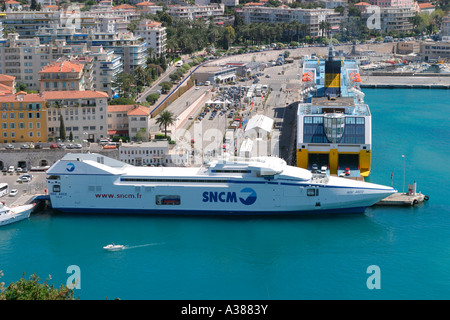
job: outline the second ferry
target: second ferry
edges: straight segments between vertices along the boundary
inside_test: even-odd
[[[301,98],[297,113],[297,166],[311,170],[315,166],[326,169],[330,175],[360,177],[366,177],[370,174],[372,135],[370,110],[368,105],[364,103],[364,94],[360,89],[361,80],[358,61],[350,59],[340,59],[334,56],[333,48],[330,44],[328,58],[322,59],[304,59],[303,66],[302,88],[300,92]]]
[[[215,214],[224,215],[243,214],[270,215],[308,213],[318,214],[329,213],[361,213],[368,207],[397,191],[393,188],[381,185],[330,176],[323,173],[313,173],[305,169],[287,165],[285,161],[277,157],[217,159],[200,167],[138,167],[98,154],[67,154],[47,170],[47,184],[53,208],[64,212],[102,213],[183,214]]]

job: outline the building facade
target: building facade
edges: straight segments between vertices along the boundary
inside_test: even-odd
[[[60,117],[62,117],[66,132],[67,137],[72,133],[74,140],[87,140],[94,142],[107,137],[107,104],[108,94],[100,91],[47,91],[42,93],[42,97],[45,99],[47,108],[47,134],[48,138],[55,139],[59,137],[60,129]]]
[[[147,49],[151,48],[152,55],[159,56],[165,54],[166,50],[166,38],[167,40],[166,32],[166,28],[159,22],[143,19],[139,24],[136,29],[134,33],[137,37],[140,37],[144,39],[146,44]]]
[[[46,123],[47,117],[47,109],[45,106],[45,100],[40,94],[27,94],[24,92],[20,92],[14,95],[0,97],[1,120],[0,135],[3,143],[26,142],[32,142],[47,141],[47,127]]]

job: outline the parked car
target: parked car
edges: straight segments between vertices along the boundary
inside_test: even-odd
[[[58,149],[59,148],[57,144],[56,143],[52,143],[50,146],[50,149]]]
[[[8,171],[8,173],[13,173],[15,169],[14,166],[9,166]]]
[[[4,148],[9,149],[14,149],[14,146],[11,144],[9,144]]]
[[[24,174],[19,178],[26,178],[31,181],[33,177],[31,174]]]
[[[18,194],[18,190],[16,189],[12,189],[9,194],[10,197],[13,197],[17,195]]]
[[[82,145],[78,143],[74,145],[74,148],[77,149],[82,149]]]
[[[23,144],[23,146],[22,144],[20,148],[23,149],[30,149],[30,146],[27,144]]]

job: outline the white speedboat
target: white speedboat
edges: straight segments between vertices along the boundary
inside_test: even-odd
[[[4,202],[0,202],[0,226],[6,225],[23,220],[29,217],[32,211],[36,204],[35,203],[31,204],[28,204],[11,208],[6,206]]]
[[[113,243],[108,245],[107,245],[102,248],[108,251],[115,251],[122,250],[126,247],[123,245],[117,245]]]

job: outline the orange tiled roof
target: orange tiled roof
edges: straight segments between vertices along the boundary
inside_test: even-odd
[[[150,113],[150,109],[140,105],[135,108],[129,111],[128,110],[128,115],[143,116],[148,116]]]
[[[70,91],[46,91],[42,93],[43,98],[46,100],[70,99],[78,99],[99,98],[108,98],[108,94],[106,92],[98,91],[85,90],[85,91],[76,90]]]
[[[258,2],[259,3],[248,2],[250,3],[246,3],[245,6],[262,6],[265,4]]]
[[[63,62],[58,62],[50,64],[44,67],[40,72],[41,73],[58,73],[67,72],[65,73],[72,72],[79,72],[83,69],[83,65],[82,64],[74,63],[67,61],[61,61]]]
[[[137,4],[135,5],[137,6],[150,6],[154,5],[154,3],[147,1],[143,1],[145,2],[141,2]]]
[[[13,81],[17,78],[15,76],[11,76],[3,74],[0,74],[0,82],[7,81]]]
[[[40,96],[40,94],[25,94],[27,93],[19,95],[23,96],[23,100],[19,100],[21,101],[26,102],[43,102],[45,101],[43,97]],[[18,98],[18,94],[14,95],[4,96],[0,96],[0,102],[13,102],[20,101],[16,98]]]
[[[419,3],[420,10],[421,9],[432,8],[436,7],[430,3]]]
[[[359,6],[362,5],[366,6],[370,6],[372,4],[365,2],[358,2],[360,3],[356,3],[355,6]]]
[[[135,7],[131,5],[127,4],[120,4],[122,5],[115,6],[111,9],[113,10],[128,9],[135,9]]]

